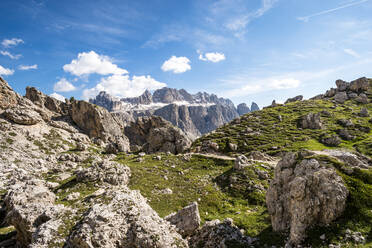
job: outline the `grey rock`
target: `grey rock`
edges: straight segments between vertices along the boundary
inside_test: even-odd
[[[4,110],[14,106],[17,105],[18,101],[18,100],[20,97],[18,94],[13,91],[13,90],[5,80],[0,76],[0,114],[2,109],[3,110]]]
[[[347,82],[339,79],[340,80],[338,80],[335,82],[337,87],[337,90],[340,91],[345,91],[349,88],[350,84],[350,83]]]
[[[292,153],[287,153],[275,168],[275,175],[267,192],[266,201],[274,231],[284,231],[290,228],[290,243],[296,245],[300,244],[303,240],[305,236],[306,229],[313,225],[325,225],[329,224],[343,213],[345,208],[348,191],[342,179],[333,168],[323,165],[314,159],[304,159],[298,162],[297,161],[299,155]]]
[[[341,138],[345,140],[353,140],[355,137],[352,135],[350,133],[347,129],[342,129],[338,130],[338,133]]]
[[[197,202],[193,202],[193,203],[180,210],[176,213],[173,213],[165,217],[164,219],[168,221],[172,224],[176,226],[182,235],[186,236],[190,236],[191,235],[199,228],[201,220],[200,217],[198,208],[198,204]]]
[[[336,121],[338,122],[337,123],[342,126],[345,127],[350,127],[354,126],[353,122],[349,119],[340,119]]]
[[[42,121],[44,121],[43,120],[39,113],[29,108],[25,107],[18,106],[14,106],[14,107],[6,109],[4,113],[4,116],[15,123],[23,125],[34,125]]]
[[[250,108],[248,107],[246,103],[242,103],[237,106],[237,111],[239,115],[243,115],[248,113],[251,112]]]
[[[299,127],[306,129],[322,129],[323,124],[322,124],[320,116],[320,113],[310,113],[301,117],[300,118],[298,122]]]
[[[292,98],[288,98],[285,102],[285,104],[298,101],[302,101],[303,100],[303,96],[302,95],[298,95],[298,96]]]
[[[241,156],[238,156],[235,160],[233,168],[236,170],[241,170],[250,165],[251,164],[249,159],[245,156],[243,155],[239,155]]]
[[[256,240],[244,235],[239,228],[234,225],[232,219],[226,219],[222,222],[218,220],[207,221],[194,235],[190,237],[189,242],[190,247],[218,248],[222,248],[229,247],[229,245],[233,244],[237,247],[249,247]]]
[[[348,96],[346,92],[338,92],[334,97],[335,101],[339,103],[344,103],[347,99],[348,101]]]
[[[33,87],[26,87],[26,93],[25,97],[29,99],[31,101],[37,106],[41,108],[45,108],[49,110],[58,114],[64,115],[68,115],[68,111],[69,107],[67,103],[58,100],[52,97],[46,95],[41,92],[35,88]]]
[[[71,117],[74,122],[85,132],[92,138],[99,138],[106,142],[112,142],[116,144],[118,148],[122,152],[127,152],[130,148],[129,142],[127,138],[123,133],[121,128],[117,122],[107,110],[103,108],[84,101],[72,101],[71,106]]]
[[[364,104],[368,104],[369,102],[369,100],[366,94],[362,93],[360,94],[359,95],[356,99],[355,97],[355,100],[356,102]]]
[[[130,175],[130,171],[129,167],[125,166],[113,161],[103,160],[105,161],[99,161],[95,162],[89,167],[75,172],[76,176],[76,180],[79,182],[93,182],[98,181],[105,182],[112,185],[127,185],[129,181]]]
[[[158,116],[152,116],[150,117],[139,117],[136,122],[131,123],[130,126],[126,127],[125,130],[126,135],[128,136],[130,140],[131,146],[136,145],[142,147],[142,150],[147,153],[164,152],[170,152],[174,154],[182,153],[188,149],[191,144],[190,140],[179,128],[175,127],[170,123],[162,118]]]
[[[99,247],[103,248],[120,247],[126,248],[137,247],[150,248],[154,247],[165,248],[188,247],[186,241],[176,232],[176,228],[166,221],[160,218],[157,214],[147,203],[145,198],[137,191],[133,191],[126,188],[121,188],[123,189],[106,191],[104,194],[112,199],[108,204],[95,204],[89,209],[80,223],[76,228],[69,238],[67,247],[81,248],[92,247]]]
[[[358,115],[362,117],[369,117],[370,116],[367,108],[363,107],[363,109],[362,107]]]
[[[369,80],[367,78],[363,77],[361,78],[360,78],[351,82],[350,83],[350,87],[349,87],[351,91],[353,91],[357,93],[364,92],[369,90]]]
[[[334,97],[336,95],[337,91],[336,89],[332,88],[331,89],[326,91],[325,96],[328,97]]]
[[[358,94],[354,92],[348,92],[348,98],[351,99],[356,99],[358,96]]]
[[[321,138],[321,142],[326,145],[329,146],[338,146],[341,142],[340,138],[336,135],[335,134],[331,135],[326,135]]]
[[[63,205],[55,205],[55,195],[46,187],[42,181],[38,180],[29,180],[26,182],[14,185],[9,191],[4,200],[7,212],[6,221],[17,229],[17,242],[20,247],[46,247],[58,235],[58,228],[61,223],[58,219],[59,215],[63,214],[66,209]]]
[[[251,107],[251,112],[260,110],[259,106],[254,102],[252,102]]]

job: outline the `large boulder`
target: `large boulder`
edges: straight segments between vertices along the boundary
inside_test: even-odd
[[[137,191],[132,191],[127,188],[123,188],[119,190],[115,189],[105,192],[105,197],[112,199],[109,203],[95,204],[89,209],[80,223],[75,227],[75,231],[70,236],[67,247],[82,248],[94,247],[101,248],[110,248],[115,247],[130,248],[135,247],[150,248],[154,247],[163,248],[173,248],[188,247],[187,243],[170,223],[160,218],[156,212],[148,205],[145,198]]]
[[[176,213],[173,213],[164,218],[164,219],[168,221],[172,224],[176,226],[182,235],[188,236],[194,233],[196,229],[198,229],[201,221],[199,213],[198,206],[197,202],[193,202],[193,203],[180,210]]]
[[[58,227],[63,223],[58,218],[63,215],[66,209],[63,205],[55,205],[56,196],[46,187],[42,181],[38,180],[29,180],[25,182],[13,185],[7,194],[4,201],[5,202],[7,214],[6,219],[7,223],[14,226],[18,232],[16,237],[19,247],[48,247],[47,245],[51,243],[58,234]]]
[[[305,129],[320,129],[322,128],[322,124],[320,116],[320,113],[309,113],[309,114],[302,116],[298,121],[298,126]]]
[[[189,240],[190,247],[216,248],[237,247],[249,247],[255,240],[243,234],[238,227],[234,225],[232,219],[225,219],[223,222],[216,220],[206,222]]]
[[[39,113],[30,108],[19,106],[15,106],[5,110],[4,115],[7,119],[12,121],[17,124],[26,125],[33,125],[38,123],[42,121],[43,120]]]
[[[70,114],[72,119],[76,124],[78,126],[92,138],[98,138],[108,143],[112,143],[116,144],[120,152],[125,152],[129,150],[129,142],[127,138],[123,133],[121,128],[113,117],[105,108],[83,101],[72,101],[71,104]]]
[[[347,82],[339,79],[340,80],[336,80],[336,83],[335,81],[337,88],[337,90],[340,91],[345,91],[349,88],[350,84],[350,83]]]
[[[358,93],[368,91],[369,87],[369,80],[365,77],[361,77],[363,78],[360,78],[351,82],[350,85],[350,90]]]
[[[112,185],[127,185],[129,181],[130,175],[130,171],[129,167],[123,165],[116,162],[107,160],[97,161],[93,163],[90,167],[80,170],[76,172],[76,178],[78,182],[95,182],[99,181],[101,182],[105,182]]]
[[[344,103],[347,99],[348,101],[348,96],[346,92],[339,92],[335,94],[334,98],[337,103]]]
[[[125,133],[128,137],[132,146],[137,146],[141,147],[141,150],[147,153],[164,152],[170,152],[174,154],[182,153],[188,149],[191,144],[190,139],[178,128],[174,126],[169,122],[158,116],[153,116],[149,117],[139,117],[136,122],[132,122],[129,126],[125,128]]]
[[[313,225],[325,225],[329,224],[343,213],[345,208],[348,191],[342,179],[333,168],[322,164],[315,159],[301,159],[301,155],[294,153],[287,153],[277,165],[275,169],[275,175],[267,192],[266,201],[269,213],[271,217],[272,226],[275,231],[284,231],[290,228],[290,237],[289,242],[296,245],[301,243],[305,236],[306,229]]]
[[[18,100],[20,97],[17,93],[16,94],[4,79],[0,77],[0,112],[10,107],[17,105],[18,101]]]

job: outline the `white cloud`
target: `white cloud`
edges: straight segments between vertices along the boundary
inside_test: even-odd
[[[2,56],[7,56],[12,59],[18,59],[23,56],[19,54],[18,55],[14,55],[7,51],[0,51],[0,54],[4,55]]]
[[[32,65],[22,65],[18,66],[18,69],[21,70],[27,70],[38,69],[38,65],[36,64]]]
[[[64,78],[58,81],[58,82],[54,84],[54,91],[59,92],[68,92],[76,90],[77,88],[72,84]]]
[[[199,51],[198,50],[199,56],[199,60],[206,61],[210,61],[214,63],[216,63],[222,61],[226,59],[224,54],[222,53],[215,52],[209,53],[205,53],[205,55],[204,55]]]
[[[50,96],[54,98],[63,102],[65,102],[65,97],[55,92],[49,95]]]
[[[344,49],[343,51],[347,54],[351,56],[356,58],[360,58],[360,55],[358,53],[351,49]]]
[[[321,11],[317,13],[307,16],[300,17],[296,18],[300,21],[307,22],[314,17],[323,15],[331,13],[337,11],[341,9],[343,9],[357,5],[364,3],[370,0],[361,0],[355,1],[355,0],[343,5],[332,9]]]
[[[17,38],[13,38],[11,39],[4,39],[1,44],[5,47],[8,47],[15,46],[21,43],[23,43],[25,42],[21,39]]]
[[[225,25],[226,28],[232,31],[239,32],[235,34],[237,35],[235,36],[239,36],[243,33],[238,33],[241,32],[245,33],[241,30],[245,29],[248,24],[253,20],[262,16],[268,11],[275,6],[273,5],[279,0],[261,0],[261,7],[255,11],[246,14],[240,15],[234,18],[229,20]]]
[[[7,68],[4,68],[4,67],[0,65],[0,75],[6,75],[4,76],[11,75],[14,73],[14,72],[15,71]]]
[[[171,71],[174,73],[183,73],[189,70],[191,70],[190,61],[187,57],[180,57],[172,56],[171,58],[164,62],[161,68],[164,71]]]
[[[76,76],[84,76],[95,73],[102,75],[114,74],[118,75],[127,74],[128,72],[127,70],[120,68],[115,64],[113,64],[111,59],[108,56],[100,55],[93,51],[87,52],[89,53],[84,52],[78,54],[78,58],[71,61],[71,63],[63,66],[64,71],[68,72]]]
[[[94,98],[99,92],[104,91],[114,96],[119,97],[133,97],[141,95],[146,89],[153,90],[161,88],[166,86],[166,83],[159,82],[154,79],[150,76],[133,76],[132,79],[127,75],[113,75],[101,79],[100,83],[99,83],[93,88],[83,90],[83,98],[87,100],[90,98]]]

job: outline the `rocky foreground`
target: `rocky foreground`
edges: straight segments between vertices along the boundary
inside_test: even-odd
[[[215,154],[200,155],[188,153],[191,142],[183,132],[160,117],[142,117],[127,124],[103,108],[93,104],[72,99],[62,102],[45,95],[34,88],[27,88],[24,98],[14,92],[4,80],[0,78],[0,247],[227,247],[369,247],[372,243],[372,161],[368,150],[339,149],[317,149],[303,145],[299,147],[291,146],[273,148],[265,145],[252,148],[246,136],[240,143],[233,139],[221,138],[222,142],[211,139],[203,139],[194,143],[194,150]],[[354,136],[359,146],[371,137],[369,117],[371,95],[369,85],[359,83],[357,88],[352,84],[339,82],[335,95],[319,97],[328,104],[340,104],[335,96],[344,91],[352,108],[357,98],[367,98],[367,103],[357,102],[358,109],[367,109],[355,113],[351,119],[352,127],[346,118],[340,125]],[[297,116],[294,120],[298,129],[320,141],[333,135],[326,133],[316,135],[305,130],[327,130],[331,127],[321,114]],[[259,114],[284,106],[276,106],[247,115],[228,124],[234,127],[241,126],[244,119],[252,119],[250,123],[255,123]],[[253,139],[268,134],[248,125],[243,128]],[[300,98],[288,101],[289,106],[303,103]],[[282,121],[286,122],[287,114],[283,114]],[[235,157],[221,156],[221,152]],[[272,118],[279,118],[276,112]],[[227,137],[234,137],[234,132]]]

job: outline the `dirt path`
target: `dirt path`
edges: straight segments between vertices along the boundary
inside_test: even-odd
[[[192,155],[197,155],[209,158],[215,158],[225,160],[235,161],[235,157],[225,156],[227,155],[221,155],[206,153],[188,153]],[[265,163],[271,165],[273,167],[275,167],[278,162],[279,162],[280,158],[276,158],[274,157],[271,159],[273,159],[272,161],[268,161],[254,160],[253,161],[261,163]]]

